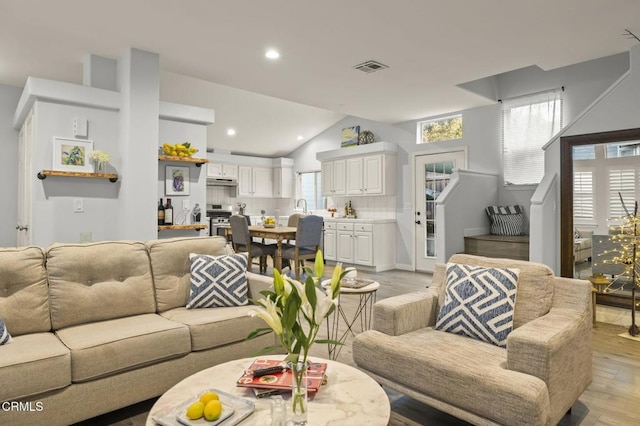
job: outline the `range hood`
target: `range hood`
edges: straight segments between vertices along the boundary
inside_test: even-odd
[[[237,187],[238,184],[237,179],[221,178],[207,178],[207,186],[222,186]]]

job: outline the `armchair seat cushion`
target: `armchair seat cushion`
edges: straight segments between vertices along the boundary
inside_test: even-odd
[[[0,401],[14,400],[44,392],[63,388],[71,384],[71,367],[70,352],[53,333],[47,332],[32,333],[14,337],[12,343],[2,347],[0,358],[0,383],[12,385],[10,386],[0,386]]]
[[[543,424],[550,411],[547,386],[540,378],[505,369],[507,354],[506,350],[497,346],[463,336],[439,331],[429,327],[396,336],[391,336],[372,330],[357,336],[353,345],[353,356],[357,365],[373,373],[405,385],[419,392],[501,424]]]
[[[168,320],[157,314],[146,314],[74,326],[55,331],[59,338],[71,350],[71,361],[72,381],[78,383],[115,374],[160,361],[185,355],[191,351],[189,330],[186,326]]]

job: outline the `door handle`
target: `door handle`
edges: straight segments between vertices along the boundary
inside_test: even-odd
[[[422,221],[418,220],[414,222],[419,225],[422,223],[420,222]]]

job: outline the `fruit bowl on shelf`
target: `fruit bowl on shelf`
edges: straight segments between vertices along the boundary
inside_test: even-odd
[[[177,157],[192,157],[198,150],[194,147],[191,146],[189,142],[183,142],[185,143],[175,144],[172,145],[168,143],[163,143],[162,149],[165,155]]]

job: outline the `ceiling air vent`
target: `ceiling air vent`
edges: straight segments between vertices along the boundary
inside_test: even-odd
[[[366,73],[370,73],[374,72],[388,68],[388,66],[374,60],[370,60],[363,63],[357,65],[352,68],[358,70],[365,72]]]

